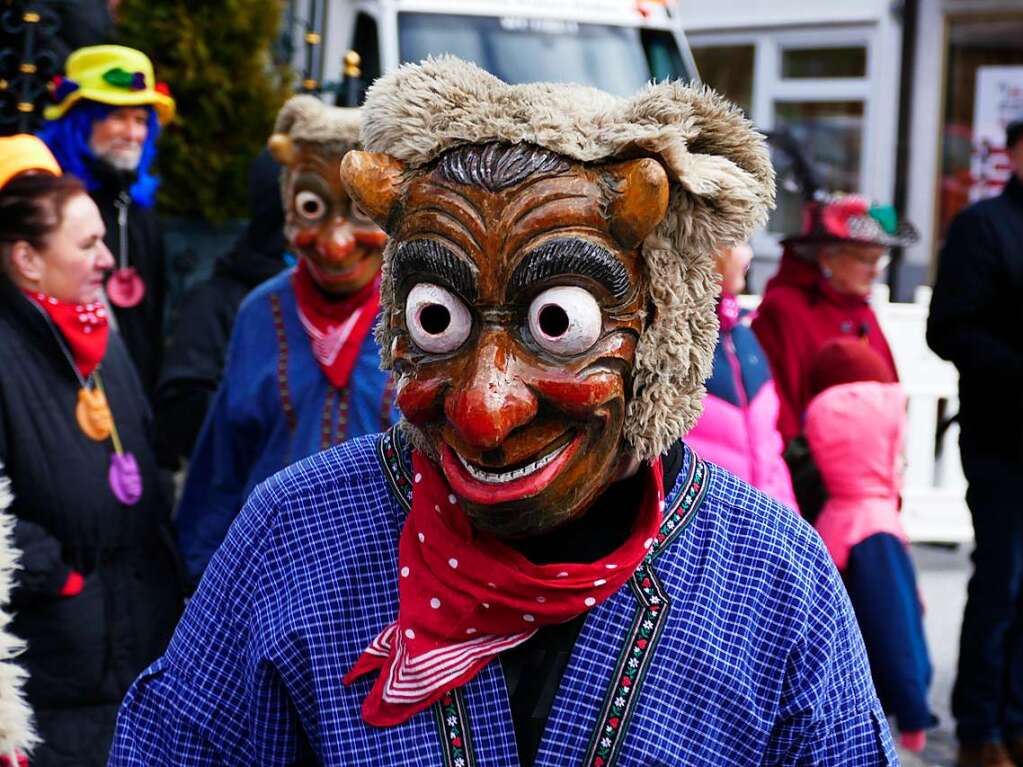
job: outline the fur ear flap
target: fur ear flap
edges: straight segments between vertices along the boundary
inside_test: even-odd
[[[268,140],[267,147],[271,155],[276,161],[285,166],[292,165],[296,157],[296,151],[293,143],[288,135],[283,133],[273,133]]]
[[[661,163],[651,158],[640,158],[610,166],[606,171],[616,179],[619,192],[610,208],[611,232],[625,248],[633,249],[642,243],[648,234],[652,232],[664,217],[669,202],[669,183],[666,171]]]
[[[353,150],[344,155],[340,168],[341,182],[347,193],[378,226],[387,231],[390,217],[401,188],[401,183],[405,168],[405,163],[387,154]]]

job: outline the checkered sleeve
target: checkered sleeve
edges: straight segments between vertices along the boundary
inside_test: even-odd
[[[812,567],[815,577],[805,599],[804,623],[800,636],[788,658],[779,723],[772,733],[763,764],[772,765],[826,765],[830,767],[898,764],[885,716],[876,695],[863,643],[855,617],[839,576],[823,548],[819,546],[821,555]]]
[[[257,488],[232,527],[222,547],[216,552],[164,656],[143,672],[131,687],[119,711],[109,767],[155,767],[165,765],[241,767],[256,764],[267,767],[293,764],[302,746],[297,722],[274,669],[266,662],[259,643],[268,628],[262,604],[266,589],[281,585],[277,582],[267,585],[266,561],[276,519],[275,478]]]
[[[191,692],[167,667],[164,659],[160,659],[142,673],[130,689],[120,709],[117,720],[117,734],[108,762],[111,767],[135,767],[167,765],[189,765],[193,767],[212,767],[225,764],[217,749],[200,726],[182,708],[182,702],[193,700]]]

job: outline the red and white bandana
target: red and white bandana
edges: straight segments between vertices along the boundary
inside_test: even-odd
[[[353,295],[340,300],[332,300],[326,297],[318,287],[309,272],[305,260],[300,258],[293,277],[293,284],[297,301],[299,318],[310,340],[314,357],[333,387],[343,389],[347,384],[364,340],[371,329],[379,307],[379,278]]]
[[[663,475],[660,461],[642,466],[647,475],[632,532],[624,544],[598,562],[537,565],[494,537],[474,530],[440,473],[428,459],[413,451],[414,482],[411,511],[402,530],[399,545],[399,607],[397,619],[380,632],[344,678],[345,685],[375,671],[380,672],[362,707],[363,719],[370,725],[385,727],[399,724],[431,705],[449,691],[466,683],[501,652],[527,641],[542,626],[567,622],[612,596],[632,576],[654,543],[663,515]]]
[[[75,365],[83,378],[88,378],[105,356],[109,337],[109,325],[107,311],[102,302],[83,304],[67,303],[37,291],[24,291],[25,295],[43,309],[60,332],[67,344],[74,359]]]

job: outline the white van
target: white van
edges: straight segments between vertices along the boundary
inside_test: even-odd
[[[337,82],[345,54],[352,49],[361,57],[362,83],[366,86],[382,73],[406,62],[417,62],[429,56],[449,53],[474,62],[509,83],[556,81],[580,83],[627,96],[651,80],[694,79],[696,71],[673,0],[326,0],[324,18],[313,19],[296,51],[295,68],[314,90],[322,80]]]

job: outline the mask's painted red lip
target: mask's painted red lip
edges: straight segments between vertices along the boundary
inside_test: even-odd
[[[571,459],[585,439],[585,433],[580,433],[560,451],[557,457],[535,472],[523,477],[499,483],[486,482],[473,477],[452,450],[445,442],[441,444],[441,467],[453,492],[459,497],[472,503],[488,505],[510,502],[537,495],[551,483],[562,469]]]
[[[322,264],[312,257],[307,257],[307,264],[309,269],[320,284],[327,285],[344,285],[362,278],[368,269],[374,268],[374,264],[367,257],[369,253],[359,250],[354,257],[348,259],[342,264]]]

